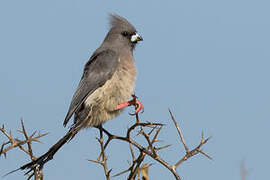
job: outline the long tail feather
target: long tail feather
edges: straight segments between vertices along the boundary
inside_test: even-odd
[[[40,170],[43,168],[44,164],[53,159],[53,157],[58,150],[67,142],[73,138],[77,132],[78,132],[79,128],[71,128],[65,136],[63,137],[55,144],[44,154],[35,160],[31,162],[20,167],[19,169],[23,170],[28,169],[29,169],[29,171],[25,173],[27,174],[33,170],[37,168]]]

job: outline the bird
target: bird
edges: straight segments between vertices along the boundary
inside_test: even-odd
[[[143,107],[139,100],[138,100],[133,93],[136,79],[136,70],[133,52],[138,42],[143,40],[142,36],[137,31],[135,27],[125,18],[116,14],[110,14],[110,28],[105,38],[100,47],[96,49],[92,55],[86,63],[84,67],[82,76],[77,88],[73,96],[66,116],[63,123],[65,128],[73,115],[74,117],[73,123],[70,127],[67,133],[45,153],[35,160],[22,166],[18,170],[29,170],[29,172],[37,168],[41,170],[48,161],[52,160],[55,154],[64,144],[68,142],[82,129],[94,127],[99,127],[105,122],[114,118],[120,114],[126,106],[137,105],[136,113],[138,113]],[[133,99],[129,100],[130,96]]]

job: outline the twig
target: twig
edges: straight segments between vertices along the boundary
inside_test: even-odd
[[[22,130],[18,130],[18,132],[23,134],[25,139],[26,140],[21,140],[17,138],[14,138],[11,131],[8,134],[4,127],[4,124],[0,129],[0,131],[7,137],[9,141],[2,144],[0,153],[0,157],[2,153],[6,157],[7,152],[12,149],[17,148],[17,147],[27,154],[32,159],[30,160],[35,160],[36,158],[33,153],[32,147],[31,144],[33,142],[39,142],[40,144],[39,138],[40,138],[48,134],[49,133],[42,134],[38,133],[37,137],[36,135],[35,137],[36,131],[29,136],[28,136],[24,125],[23,120],[21,120],[21,124]],[[33,173],[29,175],[27,179],[31,179],[33,176],[35,180],[43,180],[43,173],[41,169],[36,168]],[[27,148],[22,145],[27,144]]]
[[[161,148],[156,148],[152,145],[157,141],[157,137],[160,131],[163,124],[155,123],[136,123],[129,128],[128,129],[126,135],[126,137],[124,137],[113,135],[107,131],[103,131],[108,135],[108,140],[106,144],[107,145],[111,140],[116,139],[127,142],[132,145],[134,146],[142,153],[149,156],[161,164],[169,170],[171,171],[171,172],[174,176],[176,180],[180,180],[180,177],[177,172],[176,169],[180,164],[196,154],[200,153],[206,157],[210,159],[212,159],[212,158],[201,150],[202,146],[207,143],[210,138],[204,139],[203,134],[199,145],[195,148],[191,150],[190,151],[188,147],[186,144],[182,134],[181,130],[174,117],[170,110],[169,111],[172,119],[174,123],[178,133],[180,137],[180,139],[184,146],[186,151],[186,154],[179,160],[175,163],[176,164],[171,165],[168,163],[158,155],[157,151],[169,146],[159,147]],[[146,140],[148,144],[148,147],[144,147],[137,143],[132,139],[130,135],[131,133],[136,127],[141,127],[140,133],[138,133],[144,135],[143,136]],[[150,134],[145,133],[145,131],[141,128],[144,127],[150,127],[152,126],[155,125],[151,128],[156,128],[155,126],[160,126],[157,130],[151,141],[149,135]],[[116,176],[120,175],[129,171],[132,176],[129,176],[129,178],[134,177],[133,172],[133,168],[136,164],[137,166],[135,167],[139,167],[137,163],[133,161],[132,165],[126,170],[122,172],[117,174]],[[152,133],[153,130],[149,131]]]
[[[183,144],[187,154],[189,151],[189,149],[185,142],[183,135],[180,128],[175,119],[171,111],[170,112],[170,108],[169,111],[171,118],[172,119],[174,123],[178,133],[180,137],[180,139]]]
[[[195,148],[193,150],[189,150],[188,146],[186,144],[182,133],[180,128],[175,119],[172,113],[169,108],[169,112],[174,123],[178,133],[180,137],[180,139],[185,148],[186,152],[185,156],[182,158],[177,162],[173,165],[176,168],[183,162],[190,158],[191,157],[199,153],[200,153],[207,157],[207,158],[212,160],[212,158],[201,150],[200,148],[205,144],[206,144],[211,137],[209,137],[206,139],[204,139],[204,136],[202,132],[200,144]]]
[[[129,143],[129,146],[132,157],[132,160],[135,161],[135,156],[133,148],[132,149],[132,144]]]
[[[33,133],[28,139],[22,140],[21,140],[17,138],[13,138],[11,131],[8,134],[6,131],[3,124],[2,127],[1,126],[0,131],[10,140],[2,144],[0,152],[0,158],[2,154],[6,157],[6,153],[10,150],[15,148],[18,147],[23,150],[23,151],[29,155],[30,155],[28,151],[23,146],[24,144],[32,142],[41,142],[38,140],[42,137],[47,135],[48,133],[41,134],[39,133],[36,137],[32,137],[35,135]],[[22,131],[17,131],[20,132],[22,133]],[[7,146],[8,145],[10,146]],[[24,148],[21,148],[22,147]]]
[[[31,145],[31,141],[29,141],[27,142],[28,150],[29,154],[32,161],[36,159],[33,154],[32,148]],[[23,121],[21,118],[22,131],[24,135],[25,139],[29,139],[29,138],[26,132]],[[34,136],[36,132],[35,132],[31,135],[32,138],[33,134]]]
[[[141,163],[142,163],[145,157],[145,153],[141,152],[140,153],[140,154],[133,164],[135,165],[136,164],[135,168],[131,170],[129,175],[127,179],[130,180],[134,180],[139,171]]]
[[[177,174],[176,169],[175,167],[169,164],[159,156],[158,156],[154,153],[148,150],[148,147],[146,147],[146,148],[137,143],[133,140],[130,138],[130,134],[132,130],[133,130],[138,126],[147,127],[151,125],[157,125],[161,126],[164,124],[156,123],[149,122],[147,123],[136,123],[132,126],[129,128],[128,128],[126,137],[124,137],[113,135],[107,131],[104,131],[104,128],[103,130],[105,133],[106,134],[109,136],[108,141],[115,139],[121,140],[129,143],[136,147],[139,151],[144,153],[151,157],[155,160],[157,161],[171,171],[177,180],[180,180],[180,176]],[[127,171],[125,170],[125,172],[129,172]],[[121,172],[120,174],[122,174]]]
[[[101,154],[102,160],[100,159],[100,155],[97,160],[89,160],[89,161],[102,165],[103,167],[106,178],[106,180],[110,180],[110,174],[112,170],[113,169],[108,170],[107,165],[107,159],[108,159],[106,155],[105,154],[105,149],[103,141],[103,129],[101,124],[99,127],[100,132],[100,136],[99,140],[97,137],[97,139],[100,145],[101,150]]]
[[[143,180],[150,180],[148,176],[148,172],[149,168],[152,164],[143,164],[141,168],[142,176],[143,176]]]

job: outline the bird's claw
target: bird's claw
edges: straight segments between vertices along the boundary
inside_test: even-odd
[[[135,107],[135,113],[128,113],[133,116],[137,114],[141,111],[142,114],[144,112],[144,108],[141,102],[137,99],[135,99],[135,103],[133,104]]]
[[[144,108],[141,102],[140,102],[135,94],[132,94],[133,99],[132,102],[133,100],[133,104],[135,107],[135,113],[128,113],[133,116],[137,114],[141,111],[142,114],[144,112]]]
[[[136,108],[135,112],[136,114],[140,112],[140,110],[142,114],[144,112],[144,108],[141,102],[137,99],[136,98],[135,110]]]

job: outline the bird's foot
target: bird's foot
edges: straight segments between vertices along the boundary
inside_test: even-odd
[[[134,115],[137,114],[141,111],[144,112],[144,108],[142,104],[137,98],[138,97],[134,95],[136,94],[132,94],[132,97],[133,99],[129,101],[122,103],[118,105],[117,104],[117,108],[118,110],[128,106],[134,105],[135,107],[135,113],[130,115]]]

